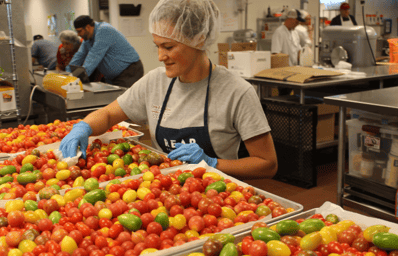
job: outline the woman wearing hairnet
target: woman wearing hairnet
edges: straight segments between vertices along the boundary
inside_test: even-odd
[[[158,49],[158,58],[165,66],[151,71],[137,82],[115,101],[109,105],[88,115],[84,120],[74,125],[73,129],[63,140],[60,147],[64,157],[76,156],[76,146],[80,146],[85,155],[89,136],[102,134],[111,126],[128,119],[138,123],[148,121],[152,144],[163,151],[169,153],[168,157],[196,164],[203,160],[209,165],[231,175],[243,177],[271,177],[275,175],[277,168],[276,154],[268,123],[255,90],[251,85],[222,66],[213,65],[206,54],[206,49],[215,42],[219,32],[219,18],[220,12],[212,0],[160,0],[149,16],[149,30]],[[238,160],[238,151],[241,140],[243,140],[250,156]]]

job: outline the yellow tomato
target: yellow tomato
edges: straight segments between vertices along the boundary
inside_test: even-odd
[[[56,166],[58,170],[63,170],[68,169],[68,164],[64,161],[59,161]]]
[[[197,231],[193,230],[189,230],[185,232],[185,236],[186,235],[188,239],[192,237],[199,237],[199,233]]]
[[[42,209],[37,209],[36,211],[35,209],[35,213],[39,216],[40,219],[44,219],[48,218],[48,216],[46,212]]]
[[[65,180],[69,178],[71,173],[70,170],[66,170],[68,169],[59,171],[56,173],[56,177],[57,179],[63,181],[61,180]]]
[[[56,164],[57,161],[54,159],[49,159],[47,162],[47,164],[52,165]]]
[[[355,224],[353,221],[349,220],[344,220],[339,222],[338,221],[337,225],[341,225],[344,229],[345,230],[349,228],[351,226]]]
[[[37,246],[36,243],[30,240],[24,240],[19,243],[18,248],[22,253],[28,252],[32,252],[35,247]]]
[[[140,184],[139,188],[145,188],[149,189],[150,187],[151,182],[149,181],[144,181]]]
[[[109,208],[103,208],[105,209],[101,209],[98,214],[98,216],[101,220],[101,218],[112,219],[112,214],[111,210],[107,209]]]
[[[273,256],[287,256],[291,255],[291,252],[288,246],[284,243],[280,241],[276,240],[272,240],[267,243],[268,250],[268,254],[266,255]]]
[[[227,207],[222,207],[222,211],[221,216],[223,218],[227,218],[231,220],[234,220],[236,216],[236,214],[231,208]]]
[[[224,178],[217,173],[213,172],[207,172],[203,174],[202,179],[205,179],[206,177],[210,177],[217,181],[219,181],[223,179]]]
[[[28,163],[32,163],[32,164],[37,160],[37,156],[35,155],[27,155],[22,161],[21,165],[23,166],[24,164]]]
[[[84,190],[82,189],[75,189],[71,190],[65,193],[64,197],[63,197],[65,202],[71,202],[82,196],[83,196],[84,192]]]
[[[123,159],[117,159],[113,161],[112,165],[115,170],[118,168],[122,168],[124,167],[124,163]]]
[[[72,187],[79,187],[84,186],[84,179],[81,175],[80,177],[76,178],[74,182],[73,183]]]
[[[141,255],[149,254],[155,252],[159,251],[158,250],[154,248],[146,248],[148,249],[144,249],[140,254]]]
[[[143,175],[143,180],[146,181],[150,181],[154,180],[154,175],[153,173],[148,171],[149,172],[145,172]]]
[[[24,213],[25,220],[26,222],[34,224],[35,223],[39,220],[40,220],[40,216],[36,213],[33,211],[28,211]]]
[[[116,173],[115,172],[115,168],[111,165],[106,165],[106,173],[105,174],[107,175]]]
[[[10,251],[9,249],[8,256],[22,256],[23,254],[23,252],[19,249],[11,249]]]
[[[116,192],[113,192],[109,194],[107,198],[113,203],[114,202],[115,202],[120,199],[120,194]]]
[[[66,202],[63,196],[59,195],[54,195],[50,198],[56,200],[59,206],[61,207],[66,205]]]
[[[172,226],[177,229],[180,230],[185,227],[186,223],[186,219],[184,215],[180,214],[176,214],[178,215],[175,215],[173,220],[173,224]]]
[[[67,252],[71,255],[78,247],[74,239],[68,236],[65,236],[61,242],[61,251],[63,251]]]
[[[13,201],[8,201],[5,206],[6,212],[8,213],[14,211],[21,211],[24,207],[24,202],[21,200],[11,200]]]
[[[130,190],[126,191],[123,195],[123,201],[127,203],[127,204],[135,201],[137,197],[137,192],[134,190]]]
[[[237,184],[235,183],[231,183],[233,182],[226,184],[226,191],[231,193],[232,192],[237,188]]]
[[[47,180],[46,184],[50,186],[52,185],[56,185],[59,181],[58,179],[54,178]]]

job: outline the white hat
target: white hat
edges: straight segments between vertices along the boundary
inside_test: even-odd
[[[301,22],[305,22],[305,20],[301,14],[299,10],[295,9],[292,9],[287,12],[287,18],[291,18],[296,19]]]

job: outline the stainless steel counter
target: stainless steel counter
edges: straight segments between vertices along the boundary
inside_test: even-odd
[[[39,85],[33,95],[34,100],[48,108],[54,108],[60,111],[68,120],[70,116],[78,114],[87,114],[113,102],[120,95],[125,92],[126,88],[121,87],[99,82],[95,82],[83,84],[83,88],[84,92],[81,98],[75,99],[69,99],[55,93],[49,91],[42,87],[42,83],[44,75],[44,71],[39,71],[34,74],[36,84]],[[48,73],[56,73],[53,71],[48,71]],[[68,74],[70,73],[64,72],[60,74]]]
[[[338,153],[337,198],[337,203],[342,206],[345,205],[368,211],[374,215],[390,220],[395,218],[394,214],[389,213],[384,210],[373,205],[357,201],[347,197],[344,194],[344,183],[345,161],[345,145],[346,111],[346,107],[373,112],[386,115],[398,115],[398,101],[397,97],[398,93],[398,87],[394,87],[390,88],[387,88],[376,90],[326,97],[324,99],[324,103],[339,106],[339,121],[338,144]]]
[[[287,81],[268,79],[264,78],[250,77],[245,77],[244,79],[253,84],[257,85],[259,89],[258,94],[262,95],[263,86],[266,89],[265,94],[268,98],[270,95],[268,88],[275,87],[288,88],[300,90],[300,103],[305,105],[304,95],[305,97],[305,90],[332,86],[342,86],[350,84],[357,83],[379,80],[380,88],[384,88],[384,80],[392,78],[398,78],[398,64],[393,64],[391,65],[385,65],[366,67],[352,69],[352,71],[357,72],[362,72],[366,73],[366,77],[347,77],[346,75],[333,77],[334,78],[327,78],[320,80],[304,83],[287,82]]]

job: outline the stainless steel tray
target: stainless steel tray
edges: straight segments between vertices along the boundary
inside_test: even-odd
[[[204,167],[207,171],[214,172],[219,174],[226,179],[230,179],[231,181],[236,183],[241,186],[245,187],[250,186],[254,188],[257,194],[263,194],[266,198],[270,198],[279,203],[286,208],[292,207],[295,211],[283,215],[275,218],[265,218],[256,222],[263,222],[268,224],[273,223],[285,219],[290,218],[299,214],[303,210],[303,206],[300,204],[273,194],[254,187],[250,185],[228,175],[216,169],[206,165],[203,161],[202,163],[185,165],[173,167],[161,170],[162,174],[172,173],[180,169],[183,170],[193,170],[199,167]],[[201,239],[189,242],[188,242],[180,246],[174,247],[167,249],[148,254],[148,255],[153,256],[165,256],[182,255],[186,255],[190,253],[194,249],[198,250],[198,252],[201,252],[202,247],[206,240],[207,239]],[[229,228],[222,231],[219,233],[228,233],[236,236],[246,232],[250,232],[251,227],[255,222],[247,223]]]
[[[389,232],[392,233],[398,234],[398,224],[375,218],[366,216],[356,213],[344,210],[344,209],[337,205],[329,202],[325,202],[321,207],[308,210],[299,214],[285,218],[291,220],[306,219],[317,213],[321,214],[325,217],[331,213],[336,214],[340,220],[352,220],[364,230],[366,228],[372,225],[380,224],[385,225],[391,228]],[[192,253],[197,252],[202,253],[203,246],[195,246],[182,251],[180,250],[173,253],[167,253],[162,255],[186,256]],[[242,241],[244,237],[251,235],[251,231],[250,229],[235,235],[235,243],[238,243]],[[268,225],[269,226],[275,225],[282,220],[277,220],[279,221],[270,222]]]

